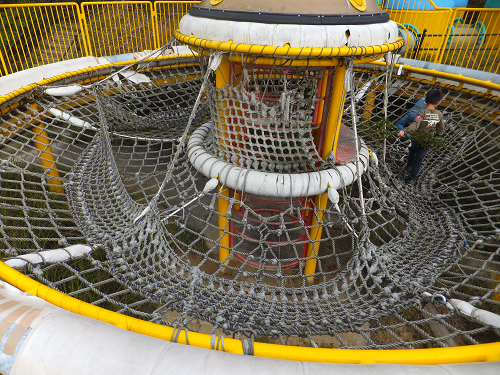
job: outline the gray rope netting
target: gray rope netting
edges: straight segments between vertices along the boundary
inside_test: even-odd
[[[226,127],[217,128],[203,143],[212,155],[251,169],[291,173],[334,168],[331,159],[323,162],[313,146],[315,141],[311,121],[318,98],[318,79],[333,72],[288,67],[285,75],[271,72],[266,80],[260,67],[243,63],[241,81],[216,90],[214,79],[197,64],[140,71],[140,83],[123,78],[98,82],[77,95],[61,98],[44,95],[18,97],[3,117],[4,121],[0,197],[2,248],[5,258],[78,244],[90,244],[94,250],[83,258],[52,264],[27,264],[27,274],[65,293],[109,309],[178,327],[190,327],[198,320],[210,323],[210,331],[256,338],[264,336],[285,342],[293,335],[306,337],[316,346],[320,335],[334,336],[337,347],[389,348],[396,347],[428,347],[498,341],[498,330],[463,319],[440,306],[431,306],[422,296],[423,292],[461,298],[491,312],[500,313],[499,301],[500,204],[498,98],[448,85],[441,88],[445,94],[441,108],[446,120],[446,139],[453,149],[427,154],[416,187],[407,187],[402,180],[408,141],[388,137],[386,161],[362,174],[366,217],[362,218],[357,183],[341,189],[340,213],[330,204],[325,208],[314,282],[309,285],[303,268],[314,217],[319,218],[313,197],[289,198],[258,197],[244,192],[231,192],[228,211],[221,213],[229,222],[219,234],[218,190],[203,191],[208,179],[193,168],[186,156],[186,136],[207,121],[225,116]],[[350,107],[354,101],[360,136],[382,160],[381,141],[374,130],[383,115],[383,92],[372,90],[384,82],[383,72],[357,70],[355,74],[355,100],[347,96],[343,121],[349,127],[352,121]],[[396,122],[431,86],[423,80],[396,77],[389,82],[389,120]],[[43,126],[46,131],[58,170],[64,183],[64,191],[59,191],[41,165],[35,137]],[[59,119],[48,111],[56,107],[92,125],[84,127]],[[230,257],[227,265],[219,260],[219,239],[231,233]],[[206,93],[187,127],[202,80],[208,84]],[[353,331],[361,339],[354,345],[344,334]],[[216,101],[222,97],[226,105],[221,112]],[[153,209],[137,220],[151,201]]]

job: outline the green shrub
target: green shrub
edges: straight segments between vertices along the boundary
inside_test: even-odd
[[[451,150],[454,148],[447,143],[444,137],[439,136],[435,136],[434,134],[421,131],[418,131],[411,133],[411,139],[421,144],[423,148],[429,148],[438,153],[447,150]]]

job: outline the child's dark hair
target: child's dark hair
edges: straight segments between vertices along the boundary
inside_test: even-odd
[[[442,97],[443,96],[441,91],[436,89],[432,89],[428,91],[425,98],[425,102],[428,104],[436,105],[437,104],[441,101]]]

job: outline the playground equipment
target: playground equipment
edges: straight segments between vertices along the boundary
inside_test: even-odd
[[[408,10],[423,10],[427,11],[430,10],[434,10],[438,7],[443,8],[454,8],[454,0],[433,0],[434,5],[428,0],[387,0],[387,5],[385,6],[389,9]]]
[[[467,51],[472,49],[481,48],[486,34],[486,28],[483,22],[478,21],[478,22],[471,24],[465,23],[464,19],[460,18],[456,18],[451,26],[451,30],[447,45],[447,48],[456,49],[454,48],[461,47]]]
[[[497,0],[487,0],[485,4],[485,8],[500,8],[500,2]]]
[[[346,92],[344,85],[348,65],[360,61],[369,62],[402,45],[397,41],[396,25],[374,5],[364,13],[355,8],[354,15],[346,5],[342,11],[351,24],[342,26],[343,19],[326,14],[327,4],[311,8],[324,15],[318,26],[316,13],[308,14],[305,6],[289,6],[286,15],[278,16],[275,9],[265,4],[237,4],[225,1],[220,8],[203,4],[193,7],[181,21],[176,38],[196,49],[200,56],[210,56],[211,60],[201,63],[216,72],[215,87],[207,81],[207,91],[210,95],[212,122],[195,131],[188,143],[188,157],[195,168],[209,178],[217,178],[226,197],[218,199],[219,227],[219,260],[228,264],[231,251],[235,248],[232,228],[252,221],[261,238],[234,229],[246,239],[240,242],[239,247],[249,246],[246,252],[264,263],[248,262],[252,265],[281,271],[280,260],[288,258],[286,267],[305,261],[305,272],[308,282],[313,282],[323,226],[321,213],[317,218],[309,207],[316,206],[324,210],[331,194],[352,184],[369,162],[368,149],[362,142],[360,149],[356,133],[340,125]],[[225,218],[232,198],[248,204],[248,210],[234,209],[239,217]],[[290,25],[263,23],[271,13],[276,22],[282,16]],[[206,138],[211,139],[208,148],[202,145]],[[290,210],[289,203],[293,197],[295,207]],[[281,218],[270,223],[268,217]],[[237,252],[236,257],[247,258]],[[241,9],[253,9],[247,13]],[[371,23],[375,17],[379,22]]]
[[[169,45],[144,60],[113,64],[87,59],[64,64],[49,67],[54,78],[35,84],[24,81],[41,70],[6,76],[10,93],[2,98],[1,234],[5,261],[33,278],[77,298],[125,315],[99,309],[52,291],[4,266],[0,270],[3,280],[68,309],[156,337],[228,352],[310,362],[435,364],[498,361],[498,344],[481,344],[498,341],[499,245],[497,138],[499,111],[496,84],[409,67],[391,66],[392,59],[362,66],[387,51],[370,46],[348,44],[363,35],[350,26],[335,48],[286,45],[291,39],[274,44],[248,45],[237,27],[228,41],[214,38],[230,28],[204,28],[202,22],[220,21],[198,19],[190,25],[183,24],[176,37],[199,50],[197,57],[182,49],[168,56]],[[428,156],[418,185],[410,190],[398,178],[407,146],[388,136],[383,161],[383,112],[399,114],[434,84],[445,89],[443,105],[447,122],[447,138],[455,150]],[[37,366],[24,360],[36,353],[49,373],[58,363],[53,355],[63,349],[66,330],[59,332],[61,340],[46,349],[51,357],[40,355],[52,319],[38,319],[10,356],[13,374],[18,364]],[[186,364],[204,353],[187,348],[165,357],[164,366]],[[88,335],[86,362],[107,346],[103,340]],[[498,363],[450,366],[456,372],[497,370]],[[215,366],[243,371],[224,362],[225,357],[209,352]],[[463,345],[476,344],[470,347],[394,351],[390,349]],[[142,338],[156,353],[174,347]],[[279,362],[259,361],[267,372],[283,370]],[[133,342],[137,337],[120,332],[112,342]],[[264,39],[277,37],[262,27],[250,31]],[[29,326],[25,309],[12,323]],[[338,347],[346,349],[297,348],[297,344]],[[332,368],[307,363],[299,366],[332,372]],[[243,357],[245,370],[257,371],[248,357]],[[398,48],[401,42],[389,40],[385,48]],[[357,372],[364,368],[340,367],[341,371]],[[264,344],[256,341],[280,342],[289,346]],[[203,30],[217,34],[209,41]],[[353,130],[339,128],[340,119]],[[332,137],[330,123],[340,132]],[[417,371],[441,371],[438,366]],[[210,334],[187,333],[187,328]],[[384,101],[385,86],[392,95]],[[11,294],[3,299],[22,300]],[[394,371],[416,371],[397,367]],[[105,330],[97,324],[94,332]]]
[[[404,40],[404,47],[398,52],[402,55],[406,55],[405,54],[407,50],[409,54],[415,48],[418,43],[420,39],[420,34],[418,29],[413,25],[406,23],[402,24],[398,24],[398,33],[400,37]]]

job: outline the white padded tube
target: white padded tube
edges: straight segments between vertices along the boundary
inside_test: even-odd
[[[203,148],[202,143],[211,128],[211,123],[206,123],[196,130],[189,139],[187,153],[193,167],[209,178],[214,178],[217,174],[220,183],[227,187],[252,194],[267,196],[284,197],[290,197],[311,196],[323,193],[327,190],[328,184],[336,190],[351,184],[356,178],[356,168],[354,163],[349,163],[345,165],[317,172],[290,174],[255,171],[233,165],[211,155]],[[366,169],[368,165],[369,153],[365,144],[361,140],[360,160],[363,166],[360,170]]]
[[[59,308],[37,297],[21,292],[8,284],[1,282],[0,294],[3,302],[16,301],[21,305],[36,308],[39,314],[29,325],[29,333],[20,338],[15,355],[0,354],[0,368],[4,374],[19,375],[35,374],[40,375],[82,375],[86,374],[99,375],[119,374],[142,375],[164,375],[173,374],[197,375],[201,374],[234,375],[303,375],[307,374],[324,375],[336,374],[344,375],[467,375],[474,373],[485,375],[498,375],[499,362],[449,364],[435,365],[359,364],[343,364],[291,361],[228,353],[173,343],[128,331],[100,321],[81,316]],[[5,316],[10,310],[0,315]]]
[[[344,46],[353,47],[364,47],[380,45],[395,42],[398,37],[397,23],[390,21],[379,24],[355,25],[308,25],[272,24],[241,22],[194,17],[187,14],[181,19],[179,27],[181,33],[188,36],[192,35],[199,38],[222,42],[229,42],[253,45],[281,46],[288,45],[292,47],[339,48]],[[346,36],[347,30],[350,37]]]
[[[462,314],[478,321],[484,324],[489,325],[500,328],[500,315],[481,309],[477,308],[471,304],[465,301],[457,299],[450,299],[449,301],[452,305],[455,308]]]
[[[99,130],[93,126],[89,123],[83,120],[69,114],[70,113],[64,112],[55,108],[50,108],[48,111],[55,116],[63,120],[67,121],[76,126],[86,129]]]
[[[71,258],[75,258],[80,257],[92,251],[92,247],[85,245],[74,245],[61,249],[57,249],[42,251],[35,253],[20,255],[14,258],[6,260],[4,263],[14,268],[21,268],[25,267],[27,263],[35,264],[44,263],[50,263],[67,261]]]

